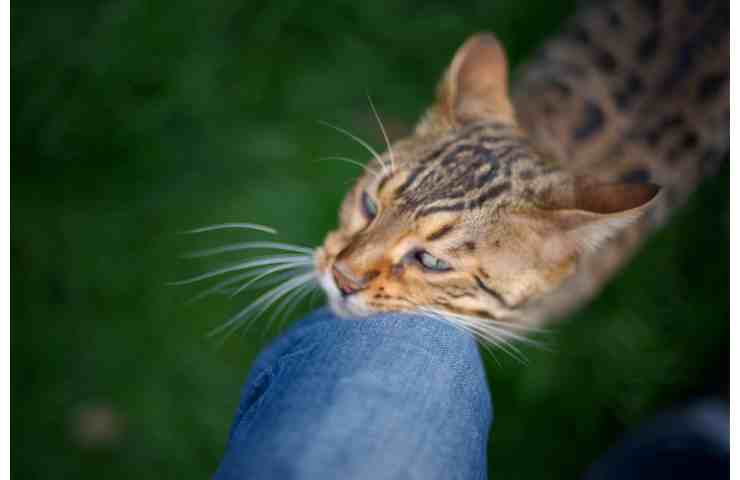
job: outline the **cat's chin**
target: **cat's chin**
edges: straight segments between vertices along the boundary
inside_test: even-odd
[[[331,309],[338,317],[348,319],[366,317],[378,312],[372,311],[365,306],[362,301],[357,298],[351,297],[334,297],[330,295],[329,298],[329,305]]]
[[[340,301],[330,301],[330,307],[333,313],[338,317],[344,319],[352,319],[361,318],[367,316],[367,314],[359,314],[352,309],[350,307],[345,301],[340,300]]]

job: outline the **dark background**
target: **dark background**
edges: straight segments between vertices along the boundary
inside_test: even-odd
[[[258,327],[221,345],[205,335],[252,297],[217,297],[186,305],[198,288],[166,287],[165,283],[221,264],[178,259],[186,251],[259,236],[237,231],[193,237],[176,234],[186,228],[230,221],[253,221],[277,227],[284,241],[316,246],[335,223],[337,204],[359,170],[350,165],[317,160],[333,154],[367,159],[361,147],[317,123],[322,119],[349,128],[381,148],[382,141],[364,96],[369,91],[394,138],[408,131],[430,100],[437,78],[466,36],[480,30],[497,31],[515,65],[561,24],[576,2],[529,1],[427,2],[238,2],[232,1],[162,2],[124,0],[105,2],[15,2],[11,9],[12,151],[11,263],[12,271],[12,469],[17,478],[205,478],[212,473],[223,450],[241,384],[256,353],[276,331]],[[489,461],[492,478],[574,478],[627,429],[662,409],[704,394],[725,394],[729,375],[729,170],[726,165],[718,177],[707,182],[667,228],[654,237],[633,263],[613,281],[596,302],[558,327],[547,339],[551,352],[524,348],[530,363],[523,366],[500,353],[486,360],[496,409]]]

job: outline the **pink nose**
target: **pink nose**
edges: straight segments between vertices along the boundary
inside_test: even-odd
[[[352,294],[362,289],[367,283],[364,279],[358,279],[350,270],[340,263],[335,263],[332,269],[332,273],[337,286],[344,296]]]

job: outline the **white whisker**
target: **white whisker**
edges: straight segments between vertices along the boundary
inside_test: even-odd
[[[185,258],[196,258],[224,253],[252,249],[267,249],[287,251],[311,255],[313,254],[313,249],[306,247],[278,242],[260,241],[246,242],[227,245],[193,252],[185,255]]]
[[[182,234],[194,234],[225,229],[244,229],[260,231],[272,234],[277,234],[277,230],[271,227],[263,225],[251,223],[225,223],[223,224],[219,224],[202,227],[182,232]]]
[[[305,286],[303,291],[291,305],[289,305],[283,317],[284,319],[290,317],[298,306],[304,299],[310,295],[312,295],[319,289],[317,284],[312,282],[308,282]]]
[[[379,177],[380,173],[376,170],[367,165],[360,162],[351,158],[339,156],[329,156],[325,157],[322,157],[321,160],[333,160],[342,161],[354,165],[358,166],[371,173],[376,177]]]
[[[319,295],[324,292],[321,288],[317,288],[315,289],[314,289],[309,300],[309,308],[314,308],[315,303],[317,294],[319,294]]]
[[[368,92],[367,96],[370,106],[384,138],[387,146],[390,160],[391,164],[391,172],[395,171],[395,159],[391,144],[385,128],[377,111],[371,97]]]
[[[494,338],[490,338],[469,325],[452,316],[441,313],[428,309],[422,309],[422,314],[423,314],[435,320],[444,322],[473,336],[479,340],[479,344],[491,355],[500,367],[500,363],[494,353],[492,347],[496,347],[500,348],[505,352],[511,354],[504,348],[502,348],[500,339]],[[413,310],[411,313],[415,313]]]
[[[248,328],[251,322],[254,318],[258,317],[280,298],[292,290],[315,279],[315,274],[312,272],[300,275],[270,290],[262,295],[252,303],[232,317],[226,322],[212,331],[208,336],[214,336],[219,334],[239,327],[242,319]]]
[[[173,286],[182,285],[193,283],[230,272],[244,270],[260,266],[283,264],[310,265],[313,263],[313,259],[304,255],[275,255],[277,256],[264,257],[228,266],[187,279],[168,283]]]
[[[475,325],[482,330],[490,331],[494,333],[502,339],[508,339],[524,343],[538,347],[542,347],[541,343],[536,341],[516,332],[509,330],[509,325],[503,324],[490,319],[482,319],[470,316],[456,314],[456,316],[465,322]]]
[[[301,267],[294,267],[294,269],[287,269],[287,271],[280,272],[261,279],[243,290],[244,291],[270,287],[282,283],[298,274],[310,271],[309,267],[303,267],[307,270],[297,270]],[[234,296],[234,294],[239,287],[227,293],[231,296]]]
[[[490,319],[485,319],[485,321],[505,329],[522,331],[526,333],[541,334],[551,333],[551,330],[547,328],[524,324],[518,323],[513,323],[516,321],[513,319],[510,321],[505,321]]]
[[[457,326],[469,332],[481,340],[481,345],[490,345],[500,349],[521,363],[528,363],[527,358],[513,342],[519,342],[543,348],[542,344],[510,329],[514,326],[505,322],[452,313],[432,308],[421,308],[422,313]]]
[[[265,278],[260,281],[255,283],[244,290],[244,291],[251,290],[256,290],[271,287],[284,282],[289,279],[295,276],[296,274],[302,272],[288,271]],[[223,288],[219,293],[232,297],[239,287]]]
[[[279,319],[280,317],[285,318],[290,315],[298,304],[315,286],[312,282],[307,282],[288,293],[273,312],[268,321],[265,331],[268,331],[275,319]]]
[[[386,166],[382,159],[381,155],[372,147],[364,140],[344,129],[324,121],[320,121],[321,124],[328,127],[333,129],[345,135],[354,140],[366,149],[378,162],[380,165],[384,173],[386,170]]]
[[[193,303],[212,294],[221,293],[230,293],[227,287],[240,282],[243,280],[258,274],[258,272],[250,271],[249,272],[234,276],[228,279],[218,283],[204,290],[197,294],[188,301],[188,303]]]
[[[288,272],[284,275],[277,275],[265,282],[258,281],[275,273],[302,268],[311,268],[302,264],[297,265],[293,264],[283,264],[276,267],[266,267],[258,269],[254,269],[242,274],[236,275],[228,279],[216,284],[201,292],[187,302],[191,303],[216,293],[224,293],[233,296],[245,290],[252,288],[258,288],[268,286],[283,280],[289,276],[293,276],[295,272]],[[236,284],[250,278],[254,278],[246,284],[227,289],[231,285]]]
[[[292,270],[297,269],[301,267],[310,271],[312,269],[312,265],[307,265],[301,264],[297,265],[293,264],[286,264],[273,267],[263,271],[249,281],[245,283],[235,290],[231,295],[232,298],[250,287],[254,285],[260,280],[274,273],[286,270]]]

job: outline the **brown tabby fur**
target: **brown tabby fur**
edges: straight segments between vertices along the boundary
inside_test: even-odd
[[[358,181],[341,206],[339,228],[329,234],[315,256],[316,268],[333,309],[341,315],[362,316],[381,311],[415,311],[431,309],[457,315],[531,325],[557,317],[592,296],[635,249],[638,243],[693,191],[702,177],[715,171],[729,149],[729,4],[695,1],[624,0],[582,11],[562,34],[548,42],[532,62],[522,68],[512,96],[508,88],[506,54],[493,34],[475,34],[458,50],[440,84],[437,99],[410,136],[394,143]],[[448,271],[430,271],[419,262],[417,253],[423,250],[451,265]],[[362,210],[363,191],[377,203],[378,215],[370,219]]]

